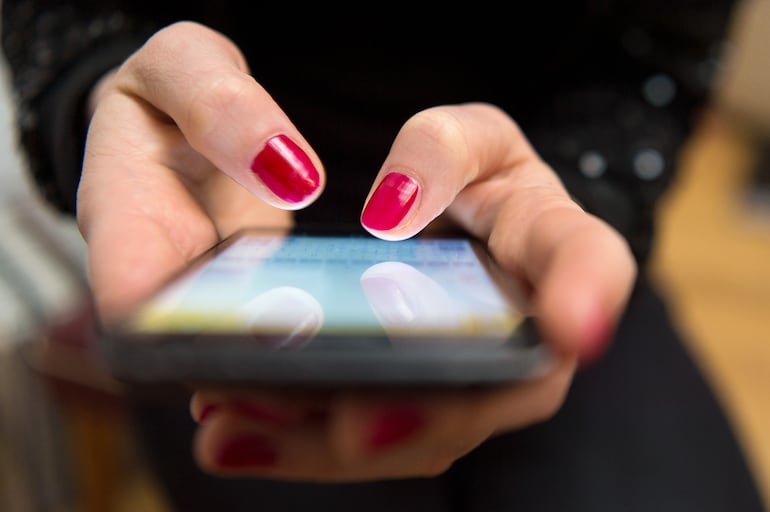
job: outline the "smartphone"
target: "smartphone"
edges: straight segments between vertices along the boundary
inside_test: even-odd
[[[364,233],[324,229],[280,231],[245,229],[215,245],[121,320],[102,327],[101,343],[108,368],[121,381],[136,385],[237,386],[469,386],[494,385],[533,378],[545,371],[551,358],[523,306],[521,287],[498,267],[482,243],[470,237],[444,234],[422,235],[402,241],[385,241]]]

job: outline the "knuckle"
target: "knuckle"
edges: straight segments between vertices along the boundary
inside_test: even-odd
[[[145,46],[152,48],[172,48],[184,43],[191,37],[200,37],[210,32],[210,29],[196,22],[190,21],[177,21],[162,28],[153,34],[147,42]]]
[[[145,67],[147,62],[151,62],[155,59],[172,53],[182,46],[186,44],[190,37],[196,37],[204,28],[192,22],[180,21],[162,28],[155,32],[129,60],[129,68],[140,70]]]
[[[470,149],[465,127],[462,122],[450,109],[439,107],[424,110],[412,116],[404,125],[404,132],[417,134],[420,138],[428,141],[438,147],[439,150],[448,154],[456,161],[463,163],[469,162],[470,156]]]
[[[208,29],[198,23],[186,21],[180,21],[162,28],[150,36],[139,49],[128,58],[119,70],[119,77],[132,89],[137,88],[141,91],[142,87],[136,87],[136,83],[145,84],[152,84],[162,80],[165,75],[165,63],[177,61],[176,56],[187,47],[191,38],[202,38]]]
[[[236,71],[225,71],[217,76],[200,81],[197,86],[199,90],[189,104],[184,123],[191,128],[194,132],[206,134],[213,130],[219,124],[222,117],[238,110],[238,106],[247,101],[255,82],[250,76]]]
[[[218,32],[202,24],[192,21],[177,21],[158,30],[147,39],[138,51],[129,57],[122,67],[124,72],[128,71],[139,79],[145,78],[149,79],[167,76],[169,67],[168,63],[174,63],[179,61],[180,56],[199,50],[201,46],[220,49],[227,62],[235,64],[238,68],[243,70],[247,69],[243,56],[233,42]]]

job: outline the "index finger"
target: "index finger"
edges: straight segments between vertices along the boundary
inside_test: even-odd
[[[171,117],[192,147],[239,184],[269,204],[285,209],[300,209],[316,199],[323,188],[325,177],[319,158],[286,115],[267,92],[249,73],[243,56],[227,38],[211,29],[192,22],[179,22],[158,32],[141,50],[129,58],[116,77],[118,89],[149,102],[161,113]]]

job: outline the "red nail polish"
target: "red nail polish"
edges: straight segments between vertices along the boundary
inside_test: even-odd
[[[425,425],[426,419],[422,411],[412,407],[398,407],[381,412],[372,424],[366,440],[369,447],[373,449],[378,449],[394,445],[411,437]]]
[[[607,315],[602,312],[597,312],[586,325],[584,331],[584,340],[582,350],[580,356],[580,363],[581,367],[585,367],[590,366],[601,358],[604,354],[609,346],[613,331],[612,325]]]
[[[308,156],[300,147],[285,135],[277,135],[268,140],[264,147],[254,159],[251,165],[251,169],[274,194],[283,200],[292,203],[300,202],[315,191],[318,187],[320,182],[320,175]]]
[[[228,441],[218,453],[215,461],[218,466],[228,469],[261,468],[265,468],[275,466],[278,460],[278,452],[272,440],[265,436],[256,434],[251,434],[235,438]]]
[[[376,230],[383,231],[394,228],[401,222],[413,205],[416,199],[419,187],[416,181],[407,175],[395,172],[391,172],[382,180],[369,200],[362,214],[361,221],[366,227]]]

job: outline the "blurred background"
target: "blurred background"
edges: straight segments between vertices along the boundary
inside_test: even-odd
[[[72,220],[53,212],[39,198],[24,172],[24,162],[15,149],[12,99],[9,95],[4,62],[0,64],[0,510],[9,512],[141,510],[147,512],[168,510],[161,494],[144,466],[120,405],[119,393],[111,382],[79,357],[83,340],[77,337],[88,331],[89,311],[80,306],[86,294],[84,245]],[[747,0],[740,3],[732,21],[729,39],[720,50],[718,82],[712,108],[702,113],[697,129],[682,152],[675,180],[657,211],[659,231],[650,270],[657,287],[663,292],[692,355],[709,380],[732,425],[770,511],[770,247],[770,0]],[[55,357],[39,351],[42,336],[60,339]]]

